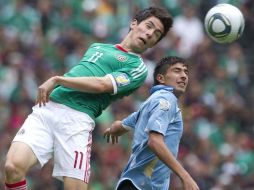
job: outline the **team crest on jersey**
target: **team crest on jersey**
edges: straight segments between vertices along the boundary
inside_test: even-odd
[[[127,75],[123,73],[124,74],[121,74],[115,77],[116,82],[118,86],[124,86],[129,84],[130,82],[130,80]]]
[[[127,61],[127,57],[123,55],[116,55],[117,60],[121,62],[126,62]]]
[[[165,111],[169,110],[170,106],[170,105],[169,101],[168,101],[164,99],[160,99],[159,104],[159,108],[164,111]]]

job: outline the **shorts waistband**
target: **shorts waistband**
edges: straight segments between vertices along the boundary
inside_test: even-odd
[[[63,104],[58,103],[51,100],[47,103],[47,104],[51,105],[60,109],[63,109],[71,111],[76,113],[77,114],[78,114],[84,117],[84,116],[88,118],[92,121],[94,122],[94,121],[89,115],[85,113],[74,109]]]

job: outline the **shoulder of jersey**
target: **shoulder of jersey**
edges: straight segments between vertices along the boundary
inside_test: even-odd
[[[90,47],[92,48],[99,49],[103,46],[102,45],[101,43],[93,43]]]
[[[114,45],[112,44],[98,43],[94,43],[90,46],[97,49],[98,49],[102,47],[114,47]]]

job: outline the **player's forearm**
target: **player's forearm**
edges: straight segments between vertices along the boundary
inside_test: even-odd
[[[92,93],[112,93],[113,91],[113,86],[110,79],[107,77],[69,77],[57,76],[55,77],[56,85],[60,85],[65,87],[74,89],[85,92]]]
[[[120,136],[128,132],[128,130],[127,130],[122,126],[122,122],[120,121],[116,121],[112,124],[111,128],[111,132],[115,135]]]
[[[164,141],[163,137],[156,137],[151,140],[149,137],[149,141],[148,145],[161,161],[164,163],[173,171],[182,179],[183,179],[188,176],[189,178],[189,174],[188,173],[176,159],[171,152],[167,147]]]

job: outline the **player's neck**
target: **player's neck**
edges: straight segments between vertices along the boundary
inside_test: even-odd
[[[125,41],[123,41],[119,44],[117,45],[119,46],[123,49],[128,52],[132,52],[132,48],[131,50],[129,43],[124,40]]]
[[[119,45],[128,52],[131,53],[138,55],[140,55],[142,52],[135,51],[131,46],[129,42],[124,40],[125,41],[123,41],[119,44],[117,45]]]

